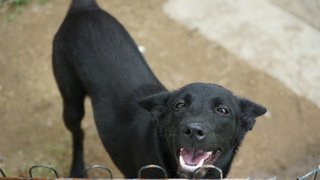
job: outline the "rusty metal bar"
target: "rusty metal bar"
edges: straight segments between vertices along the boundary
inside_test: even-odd
[[[214,169],[218,171],[220,174],[220,179],[223,179],[223,173],[221,169],[213,165],[203,165],[203,166],[197,169],[194,174],[194,178],[196,178],[198,173],[202,172],[204,170],[210,169]]]
[[[318,175],[320,172],[320,164],[319,167],[315,169],[312,170],[303,176],[297,178],[297,180],[306,180],[306,179],[311,177],[313,175],[314,178],[312,179],[317,180],[318,179]]]
[[[33,177],[32,171],[35,169],[40,168],[48,169],[54,173],[57,179],[59,178],[59,176],[56,170],[53,168],[49,166],[39,165],[36,165],[32,166],[29,170],[29,174],[30,178],[34,178]]]
[[[85,167],[84,174],[87,175],[87,172],[92,169],[101,169],[108,173],[109,174],[109,178],[112,179],[113,179],[113,175],[111,170],[108,168],[102,165],[91,165],[93,166],[88,166],[86,169]]]
[[[0,167],[0,174],[4,177],[6,177],[6,175],[2,169]]]
[[[142,179],[141,175],[144,170],[149,169],[157,169],[161,170],[164,176],[164,179],[167,179],[168,177],[166,170],[160,166],[156,165],[147,165],[142,167],[141,167],[138,172],[138,179]]]

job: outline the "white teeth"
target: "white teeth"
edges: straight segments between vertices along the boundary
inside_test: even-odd
[[[194,172],[194,171],[202,166],[204,162],[204,159],[201,160],[198,164],[194,166],[186,164],[182,156],[180,156],[179,159],[180,165],[183,170],[189,172]]]

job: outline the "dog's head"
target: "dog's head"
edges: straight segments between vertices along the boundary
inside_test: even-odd
[[[196,170],[204,165],[214,165],[220,168],[228,168],[231,162],[236,149],[240,144],[246,132],[252,129],[254,125],[256,117],[262,115],[266,112],[265,108],[249,100],[235,96],[228,90],[220,86],[212,84],[196,83],[186,86],[174,92],[164,92],[147,97],[140,101],[141,106],[152,113],[158,122],[161,134],[167,142],[168,146],[175,158],[178,166],[177,173],[182,177],[192,177]]]

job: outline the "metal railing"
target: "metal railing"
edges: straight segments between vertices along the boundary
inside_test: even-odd
[[[45,179],[61,179],[58,174],[58,173],[54,168],[50,166],[40,165],[33,165],[29,170],[29,177],[23,178],[16,178],[19,179],[29,179],[27,180],[36,179],[38,180],[44,177],[35,177],[33,173],[35,169],[46,169],[50,171],[55,176],[54,178],[50,178],[46,177]],[[168,179],[168,175],[165,169],[157,165],[148,165],[140,168],[138,172],[138,179],[143,179],[143,171],[152,169],[154,170],[158,170],[163,173],[163,179]],[[204,165],[196,170],[194,174],[194,178],[192,179],[197,179],[199,173],[205,173],[209,170],[213,170],[218,172],[220,175],[220,179],[223,179],[223,173],[221,169],[213,165]],[[100,178],[107,179],[113,179],[113,175],[111,170],[108,168],[102,165],[93,165],[91,166],[87,166],[84,171],[84,174],[87,175],[89,171],[99,169],[107,173],[109,177],[102,177]],[[320,180],[320,176],[318,176],[320,173],[320,164],[319,167],[312,170],[300,177],[297,177],[297,180]],[[5,172],[0,167],[0,179],[11,179],[13,178],[7,176]],[[272,178],[267,179],[269,180],[275,180],[278,178],[274,177]],[[253,179],[249,177],[245,179],[248,180],[253,180]]]

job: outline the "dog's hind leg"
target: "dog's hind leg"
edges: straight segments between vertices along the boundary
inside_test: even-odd
[[[54,53],[53,58],[53,68],[55,77],[60,91],[63,98],[63,116],[64,122],[67,128],[71,131],[72,135],[73,145],[73,157],[71,170],[70,175],[72,177],[76,177],[81,178],[85,176],[84,171],[83,148],[84,133],[81,127],[81,121],[84,115],[84,101],[86,94],[86,92],[80,80],[73,69],[65,58],[61,57],[59,53]]]
[[[83,147],[84,133],[82,129],[81,128],[81,121],[84,115],[84,100],[85,94],[81,92],[78,92],[82,90],[77,89],[79,90],[70,96],[66,97],[63,98],[63,116],[64,122],[67,128],[71,131],[72,135],[73,145],[73,157],[71,169],[70,177],[77,177],[81,178],[84,177],[84,172]]]

